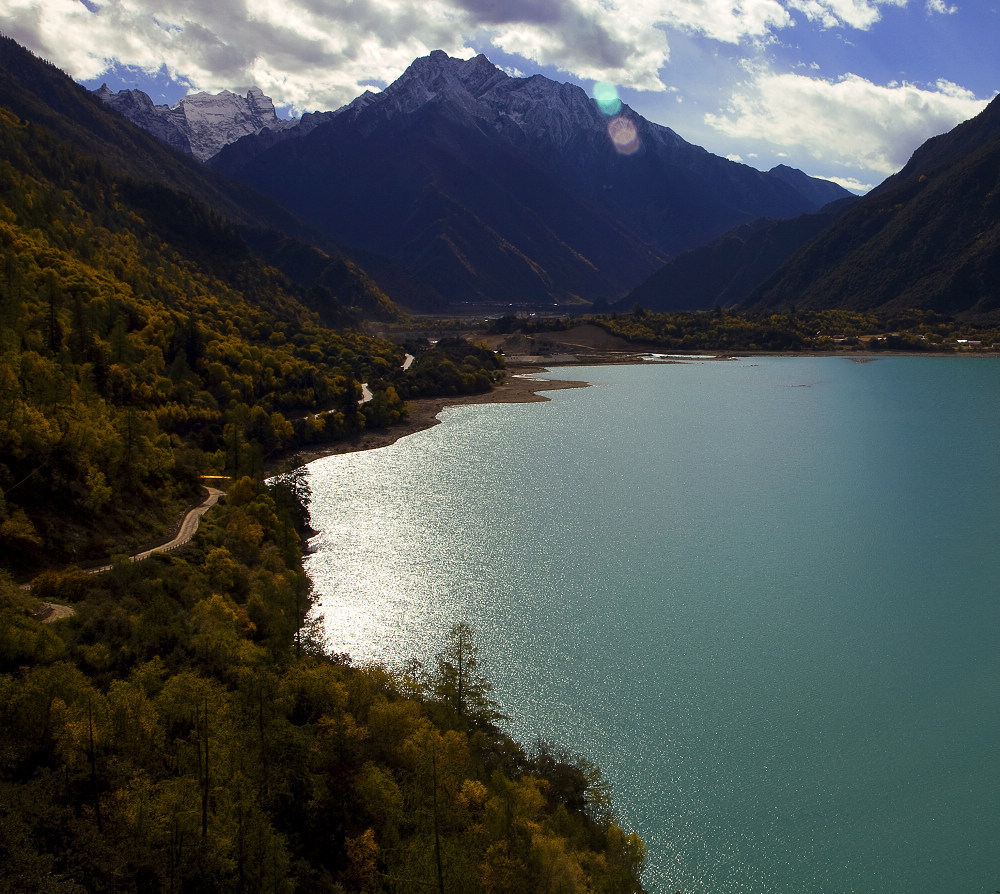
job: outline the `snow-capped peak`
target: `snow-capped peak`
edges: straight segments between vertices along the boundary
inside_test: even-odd
[[[365,107],[377,107],[380,115],[388,117],[412,113],[431,102],[447,103],[452,110],[459,110],[499,131],[520,130],[556,143],[563,143],[576,128],[604,128],[606,123],[595,104],[580,87],[555,82],[540,75],[524,78],[511,77],[495,66],[482,54],[467,60],[452,58],[439,49],[415,60],[398,79],[366,103]]]
[[[189,95],[172,107],[154,105],[146,94],[137,90],[123,90],[115,94],[104,85],[96,93],[106,103],[119,111],[135,123],[204,162],[222,148],[246,135],[259,133],[265,129],[278,130],[296,126],[298,122],[278,119],[272,100],[256,87],[249,87],[243,95],[226,90],[218,94],[201,92]]]

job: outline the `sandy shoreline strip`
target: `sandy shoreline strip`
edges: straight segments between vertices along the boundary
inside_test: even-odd
[[[479,394],[413,399],[407,400],[408,416],[406,420],[385,430],[365,430],[356,438],[300,451],[296,454],[300,464],[304,465],[322,457],[385,447],[406,436],[431,427],[440,422],[439,414],[448,407],[481,404],[542,402],[550,399],[537,392],[560,390],[570,388],[589,387],[586,381],[551,380],[536,378],[534,374],[549,371],[549,367],[525,367],[508,370],[504,383],[485,393]]]

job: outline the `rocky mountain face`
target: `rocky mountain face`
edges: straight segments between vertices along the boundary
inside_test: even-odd
[[[187,96],[174,106],[155,105],[147,94],[139,90],[123,90],[116,93],[104,85],[95,93],[109,106],[173,147],[192,155],[201,161],[209,159],[225,146],[243,137],[264,132],[277,132],[298,126],[300,121],[278,119],[272,100],[254,86],[243,96],[226,90],[219,94],[198,93]]]
[[[892,311],[921,308],[973,320],[1000,319],[1000,98],[994,100],[980,115],[923,144],[906,166],[862,199],[789,260],[749,298],[746,307],[753,310],[786,307]]]
[[[735,226],[761,217],[786,218],[806,213],[848,194],[839,187],[785,167],[763,172],[723,159],[687,142],[670,129],[645,120],[624,104],[605,111],[581,89],[541,77],[513,78],[496,68],[484,55],[465,62],[438,51],[416,61],[381,94],[366,93],[338,111],[318,116],[308,128],[268,129],[225,146],[209,164],[267,193],[343,244],[388,257],[454,304],[561,306],[619,299],[677,253],[711,240]]]

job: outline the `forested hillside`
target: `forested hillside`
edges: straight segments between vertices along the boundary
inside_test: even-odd
[[[794,255],[749,297],[744,307],[751,311],[793,307],[814,309],[829,308],[890,313],[916,308],[973,321],[995,323],[1000,317],[1000,99],[995,99],[982,113],[919,147],[905,168],[865,196],[811,243]]]
[[[267,460],[300,446],[352,436],[368,425],[389,426],[406,412],[394,382],[402,386],[403,349],[355,330],[360,306],[377,313],[385,297],[353,266],[276,230],[238,225],[166,180],[158,164],[173,162],[171,151],[157,144],[145,157],[148,179],[137,176],[147,137],[52,68],[5,39],[0,50],[0,326],[0,564],[20,574],[51,564],[99,560],[117,552],[127,553],[169,528],[180,509],[199,495],[199,474],[260,474]],[[460,390],[488,390],[498,363],[490,357],[485,384],[477,366],[459,371]],[[456,386],[433,376],[404,384],[410,397]],[[120,163],[112,140],[122,131],[131,139],[129,164]],[[77,111],[68,117],[45,105],[42,93]],[[295,281],[264,260],[259,250],[298,274]],[[359,407],[362,381],[371,383],[374,400]],[[45,123],[12,110],[6,100],[21,110],[36,110]],[[94,136],[103,116],[109,132]]]
[[[529,754],[498,730],[487,678],[478,666],[474,632],[460,623],[453,628],[434,667],[397,672],[352,666],[348,657],[327,655],[300,624],[310,606],[309,585],[299,561],[306,491],[303,477],[290,475],[266,487],[246,477],[229,488],[225,505],[211,510],[195,542],[181,553],[134,564],[123,558],[105,575],[48,572],[26,593],[0,574],[0,892],[7,894],[194,892],[487,892],[631,894],[642,890],[638,877],[645,855],[644,844],[611,821],[607,790],[590,764],[542,744]],[[34,617],[40,597],[75,604],[77,615],[46,626]]]
[[[166,187],[113,176],[99,161],[81,154],[43,128],[0,109],[0,487],[0,558],[17,569],[39,563],[43,551],[69,561],[102,555],[146,514],[191,501],[199,473],[259,471],[267,454],[310,439],[344,433],[365,423],[357,407],[359,383],[400,365],[402,350],[360,335],[326,329],[307,311],[286,279],[254,257],[236,231],[198,202]]]

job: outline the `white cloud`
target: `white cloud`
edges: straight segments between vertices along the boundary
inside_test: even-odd
[[[624,87],[660,92],[668,88],[661,74],[671,60],[667,34],[673,29],[729,44],[766,43],[775,32],[795,25],[794,13],[824,24],[866,29],[878,20],[883,6],[905,4],[908,0],[670,0],[428,0],[186,0],[164,3],[158,0],[7,0],[0,0],[0,15],[5,32],[80,79],[98,78],[114,62],[152,72],[166,67],[168,75],[210,92],[255,83],[281,103],[300,109],[333,108],[351,100],[371,83],[391,83],[413,59],[439,47],[455,56],[471,56],[473,44],[492,47],[580,79],[608,80]],[[935,10],[946,9],[945,0],[926,0]]]
[[[764,39],[774,32],[794,25],[793,11],[799,13],[809,20],[828,28],[850,28],[867,30],[880,20],[882,7],[905,7],[910,0],[672,0],[672,2],[654,4],[655,14],[644,18],[658,21],[668,26],[702,34],[712,39],[728,43]],[[942,4],[944,0],[928,0],[929,4]]]
[[[552,4],[546,15],[489,23],[485,30],[492,44],[506,53],[517,55],[541,65],[552,66],[578,78],[608,81],[636,89],[659,92],[667,89],[658,72],[669,62],[669,47],[664,31],[654,26],[651,6],[643,2],[616,7],[614,2],[598,0],[563,0]]]
[[[654,3],[645,18],[666,26],[702,34],[712,39],[727,43],[737,43],[748,38],[762,38],[775,29],[787,27],[792,24],[791,16],[779,0],[673,0],[669,3]]]
[[[440,0],[364,0],[350,4],[289,0],[197,0],[166,5],[156,0],[93,0],[94,13],[77,0],[0,0],[0,13],[5,33],[80,79],[98,78],[114,61],[155,73],[164,65],[171,76],[212,92],[255,83],[277,100],[301,109],[334,108],[362,93],[367,83],[394,80],[413,59],[439,47],[457,57],[473,55],[462,35],[470,30],[455,27],[453,8]]]
[[[987,103],[957,85],[942,80],[932,89],[905,83],[883,87],[850,73],[837,80],[826,80],[793,73],[776,73],[763,68],[750,69],[750,79],[737,87],[723,113],[705,115],[706,123],[717,131],[735,139],[763,140],[772,145],[801,148],[817,161],[887,175],[899,169],[922,142],[979,113]]]
[[[831,181],[856,194],[864,194],[874,188],[875,184],[863,182],[856,178],[836,176],[828,176],[818,175],[823,178]]]
[[[394,81],[412,60],[437,48],[464,58],[474,53],[470,42],[487,40],[500,50],[581,78],[602,79],[643,90],[661,91],[667,88],[658,75],[669,59],[669,48],[652,0],[545,0],[358,0],[348,3],[325,0],[192,0],[168,5],[156,0],[73,0],[0,0],[0,15],[4,32],[82,80],[97,78],[115,62],[152,72],[165,66],[169,75],[211,92],[254,82],[277,100],[301,109],[334,108],[356,97],[369,83]]]
[[[881,19],[881,7],[886,6],[905,7],[909,0],[788,0],[788,6],[804,14],[810,20],[829,28],[845,26],[866,31]]]
[[[954,15],[959,11],[957,6],[945,3],[944,0],[927,0],[926,7],[928,14],[939,14]]]

